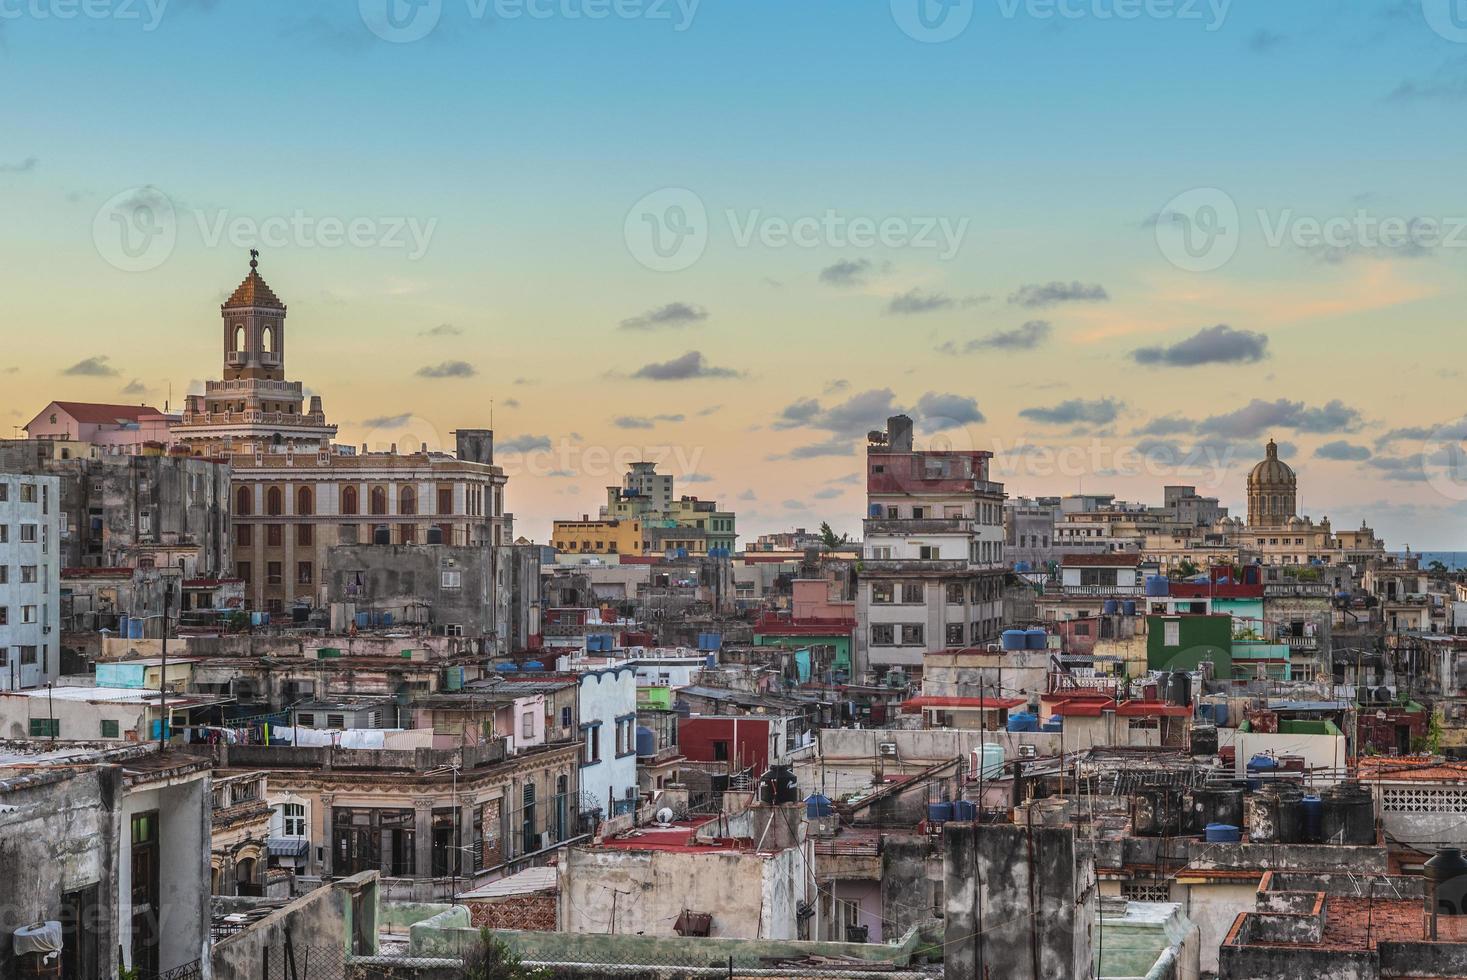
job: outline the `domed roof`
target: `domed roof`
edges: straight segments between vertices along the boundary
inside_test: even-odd
[[[1297,479],[1293,469],[1280,460],[1276,443],[1271,438],[1266,447],[1266,458],[1253,467],[1248,477],[1248,485],[1250,489],[1256,487],[1296,487]]]
[[[1290,517],[1286,522],[1286,526],[1290,528],[1302,528],[1307,526],[1307,521],[1296,515]]]

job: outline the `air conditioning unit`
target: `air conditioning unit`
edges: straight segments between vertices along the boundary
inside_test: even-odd
[[[1023,760],[1032,760],[1036,759],[1038,754],[1037,747],[1031,744],[1021,744],[1018,748],[1018,757]]]
[[[898,747],[896,742],[882,742],[878,744],[878,754],[883,757],[896,757],[898,754]]]

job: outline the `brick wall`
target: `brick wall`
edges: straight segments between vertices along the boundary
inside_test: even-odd
[[[470,909],[472,925],[476,928],[486,926],[492,929],[543,932],[554,932],[557,926],[557,897],[553,894],[537,894],[489,901],[468,900],[463,903]]]

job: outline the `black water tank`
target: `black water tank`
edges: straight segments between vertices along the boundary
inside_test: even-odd
[[[1189,832],[1202,834],[1210,822],[1242,828],[1244,824],[1244,790],[1227,782],[1211,782],[1192,791],[1188,823]]]
[[[1322,835],[1324,843],[1355,845],[1370,845],[1376,842],[1376,833],[1373,798],[1369,790],[1357,782],[1346,781],[1330,788],[1321,794],[1322,810]]]
[[[426,543],[430,545],[441,545],[443,542],[443,531],[441,527],[434,525],[428,528],[426,534]]]
[[[1467,863],[1459,848],[1440,848],[1435,856],[1424,863],[1424,872],[1430,882],[1426,896],[1426,910],[1432,921],[1428,939],[1437,938],[1435,918],[1448,916],[1457,917],[1467,915]]]
[[[385,525],[379,525],[374,529],[373,536],[373,545],[389,545],[391,542],[391,533],[389,528]]]
[[[1277,783],[1272,789],[1279,799],[1278,818],[1279,843],[1301,843],[1305,836],[1305,822],[1303,808],[1303,789],[1295,783]]]
[[[1183,671],[1176,671],[1171,674],[1171,678],[1168,688],[1168,696],[1165,700],[1174,705],[1187,706],[1191,705],[1191,678],[1190,673]]]
[[[792,766],[771,766],[761,781],[760,797],[762,802],[769,804],[785,804],[799,801],[798,783]]]
[[[1245,801],[1249,841],[1253,843],[1299,843],[1303,837],[1302,789],[1291,783],[1273,783],[1248,796]]]
[[[1190,754],[1194,756],[1212,756],[1217,754],[1219,747],[1219,738],[1216,726],[1195,725],[1192,729],[1190,735]]]
[[[1182,831],[1184,817],[1181,792],[1177,788],[1168,786],[1150,786],[1137,789],[1132,798],[1132,815],[1133,833],[1138,836],[1158,837],[1163,836],[1178,836]]]

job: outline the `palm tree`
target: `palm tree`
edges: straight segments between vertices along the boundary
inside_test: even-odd
[[[819,534],[823,547],[828,551],[834,551],[846,545],[849,541],[848,535],[844,534],[837,535],[828,522],[822,522],[820,527]]]

